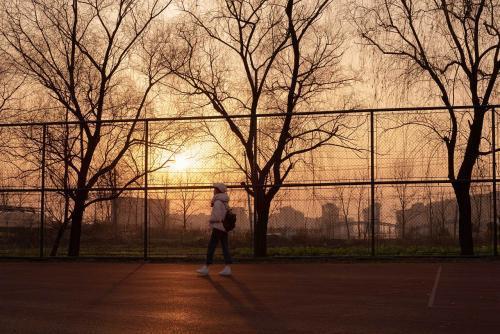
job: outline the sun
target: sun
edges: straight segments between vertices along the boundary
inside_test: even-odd
[[[182,153],[175,156],[173,164],[171,165],[171,169],[177,171],[185,171],[189,169],[193,166],[194,162],[194,160],[191,156],[190,158],[186,153]]]

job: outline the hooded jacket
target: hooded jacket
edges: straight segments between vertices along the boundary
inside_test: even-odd
[[[210,224],[211,228],[215,228],[225,232],[225,230],[222,223],[226,215],[226,213],[229,207],[229,196],[225,193],[218,193],[213,196],[211,203],[212,209],[210,219]]]

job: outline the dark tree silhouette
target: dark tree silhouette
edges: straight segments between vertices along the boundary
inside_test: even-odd
[[[171,1],[155,0],[146,2],[130,0],[97,1],[43,0],[24,0],[2,3],[4,20],[1,35],[6,46],[4,51],[22,73],[27,75],[46,89],[50,95],[63,109],[68,111],[71,120],[79,122],[77,146],[71,155],[63,158],[74,178],[75,188],[69,195],[73,203],[71,218],[71,229],[68,256],[79,256],[82,224],[85,208],[94,201],[89,201],[89,190],[117,167],[122,159],[132,147],[143,142],[143,138],[137,135],[138,120],[151,104],[151,94],[155,85],[168,74],[156,67],[156,50],[143,51],[144,39],[154,22],[165,12]],[[103,124],[102,119],[132,118],[132,122],[115,125]],[[127,185],[135,182],[140,176],[127,180]],[[102,140],[107,136],[109,140]]]
[[[356,3],[355,20],[363,41],[385,55],[391,57],[402,67],[410,83],[419,84],[425,79],[433,84],[448,112],[449,127],[443,132],[442,125],[424,124],[440,137],[447,149],[447,173],[453,187],[459,210],[459,238],[462,256],[474,254],[471,214],[471,178],[476,161],[481,154],[491,154],[491,152],[481,152],[480,148],[484,124],[489,105],[498,93],[498,77],[500,70],[500,28],[498,22],[500,15],[500,2],[491,0],[467,1],[435,0],[375,0],[366,7]],[[460,125],[460,115],[453,107],[455,103],[469,104],[474,106],[470,116],[469,125],[465,130]],[[460,136],[464,138],[463,155],[460,156],[462,145],[458,144]]]
[[[245,190],[255,199],[256,219],[254,223],[254,256],[265,256],[267,252],[267,231],[269,215],[272,201],[302,155],[324,145],[351,146],[347,138],[348,127],[341,122],[342,116],[315,120],[295,115],[299,107],[313,105],[316,98],[348,83],[349,79],[341,73],[339,64],[342,54],[343,37],[332,30],[331,25],[326,29],[322,17],[332,1],[328,0],[301,1],[241,0],[236,1],[220,0],[206,13],[198,12],[199,7],[182,7],[187,20],[179,26],[179,43],[184,45],[188,59],[183,67],[168,60],[172,57],[166,57],[166,66],[177,75],[178,80],[169,85],[177,92],[225,117],[225,121],[228,131],[235,140],[215,138],[220,148],[246,177],[250,183]],[[267,111],[275,112],[281,115],[272,120],[267,119],[258,125],[258,115]],[[242,121],[231,119],[230,115],[250,115],[249,120]],[[241,149],[245,154],[248,170],[241,158]],[[208,128],[213,137],[217,137],[217,131]]]

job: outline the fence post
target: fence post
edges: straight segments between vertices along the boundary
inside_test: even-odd
[[[371,227],[371,255],[375,257],[375,195],[375,164],[374,153],[375,149],[374,122],[374,110],[370,110],[370,213],[371,219],[370,218]]]
[[[251,177],[253,177],[254,172],[257,176],[255,181],[257,182],[255,189],[258,190],[259,186],[258,177],[258,140],[257,136],[258,132],[258,118],[255,113],[254,129],[255,133],[254,134],[253,150],[254,152],[253,156]],[[254,191],[253,206],[253,222],[254,228],[253,226],[252,241],[252,250],[255,257],[255,240],[256,226],[258,219],[257,201],[256,200],[258,195],[258,191]],[[267,242],[267,236],[266,238],[266,244]]]
[[[47,126],[45,123],[42,128],[42,140],[41,173],[41,192],[40,197],[41,195],[40,202],[40,220],[39,243],[39,254],[40,258],[44,258],[44,236],[45,214],[45,178],[46,156],[46,144],[47,130]]]
[[[148,185],[149,163],[149,121],[147,120],[145,121],[144,138],[144,147],[145,153],[144,160],[144,172],[145,170],[144,179],[144,239],[143,237],[144,243],[144,249],[143,253],[144,257],[144,261],[148,259],[148,230],[149,232],[148,223],[149,216],[148,203]]]
[[[496,126],[495,115],[496,111],[495,108],[492,108],[492,145],[491,143],[493,156],[492,159],[492,164],[493,164],[492,168],[493,190],[493,227],[492,225],[493,231],[493,255],[498,257],[498,233],[497,218],[498,220],[497,213],[497,187],[496,164]]]

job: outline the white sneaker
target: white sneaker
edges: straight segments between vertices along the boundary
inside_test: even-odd
[[[219,271],[219,275],[224,276],[231,276],[232,272],[230,266],[225,266],[223,270],[220,273]]]
[[[209,270],[207,265],[202,266],[200,269],[198,269],[196,270],[198,274],[200,274],[202,276],[207,276],[209,274]]]

